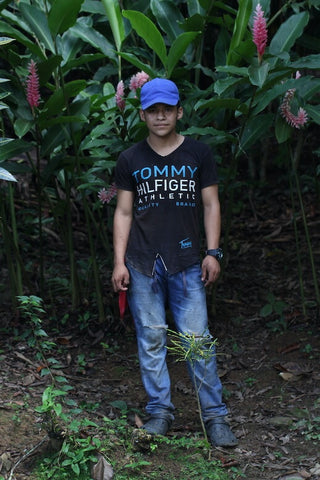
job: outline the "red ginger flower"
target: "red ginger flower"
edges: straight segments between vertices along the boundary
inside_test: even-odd
[[[264,13],[259,2],[256,7],[253,25],[253,41],[257,48],[259,63],[260,63],[266,47],[268,31],[267,30],[266,20],[264,17]]]
[[[122,80],[117,84],[116,95],[115,94],[116,102],[116,103],[118,107],[121,111],[123,111],[125,107],[124,90],[124,84]]]
[[[98,197],[102,204],[107,203],[109,203],[114,196],[116,196],[117,192],[117,188],[115,184],[114,183],[110,185],[110,186],[107,191],[105,188],[102,188],[98,193]]]
[[[142,87],[149,79],[149,75],[146,73],[142,71],[140,73],[139,71],[136,75],[132,76],[130,82],[129,87],[131,91],[136,91],[137,89]]]
[[[28,67],[29,74],[27,80],[26,84],[27,96],[27,100],[32,110],[33,111],[35,107],[39,106],[40,99],[39,84],[39,78],[37,72],[37,66],[36,64],[32,59]]]
[[[301,106],[295,116],[291,110],[291,102],[294,96],[296,89],[293,88],[288,90],[285,95],[284,99],[280,107],[281,114],[285,119],[290,126],[300,129],[300,128],[307,123],[308,117],[306,112]]]

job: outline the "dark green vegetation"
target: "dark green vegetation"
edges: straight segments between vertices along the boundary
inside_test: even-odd
[[[46,464],[53,474],[58,459],[76,475],[89,466],[90,460],[100,450],[117,471],[117,478],[175,478],[201,478],[216,478],[216,463],[211,471],[207,465],[208,453],[202,441],[193,395],[176,390],[180,422],[167,441],[160,442],[146,455],[130,450],[130,433],[135,423],[134,414],[142,415],[144,400],[136,365],[134,335],[127,323],[119,322],[117,300],[110,288],[112,221],[115,199],[104,205],[98,200],[98,191],[113,184],[113,168],[121,150],[144,136],[145,130],[138,117],[139,93],[129,90],[130,79],[139,72],[172,78],[181,89],[184,114],[179,131],[202,139],[212,147],[219,166],[223,220],[224,273],[216,289],[208,293],[211,319],[223,352],[230,356],[221,361],[226,397],[235,418],[234,425],[242,442],[228,470],[229,478],[270,478],[271,463],[311,471],[319,461],[315,442],[319,440],[319,380],[313,368],[319,360],[318,326],[319,304],[319,139],[319,1],[260,1],[269,27],[267,47],[260,62],[252,37],[252,20],[257,1],[161,1],[35,0],[5,1],[0,1],[0,93],[1,97],[0,204],[1,406],[1,454],[9,451],[13,457],[10,469],[27,449],[28,436],[21,435],[24,426],[32,424],[32,447],[52,428],[68,429],[60,456],[38,467],[38,478],[47,478]],[[279,111],[288,91],[294,89],[290,112],[297,117],[300,107],[308,114],[308,122],[300,128],[288,124]],[[27,99],[26,86],[31,59],[35,64],[39,80],[40,104],[32,108]],[[288,361],[308,363],[295,382],[283,381],[274,368]],[[126,107],[121,111],[114,100],[118,81],[124,80]],[[16,470],[29,478],[36,464],[28,458]],[[34,419],[50,416],[49,426],[40,431]],[[28,304],[40,296],[40,311]],[[187,404],[192,414],[192,423],[182,407]],[[25,312],[20,309],[21,298],[28,303]],[[221,461],[221,456],[213,454],[212,462]],[[168,461],[174,452],[178,463]],[[123,380],[130,372],[132,383]],[[115,379],[106,386],[103,378]],[[182,378],[178,370],[173,383]],[[126,360],[127,350],[133,355]]]

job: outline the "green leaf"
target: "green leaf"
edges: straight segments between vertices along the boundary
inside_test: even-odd
[[[240,102],[240,99],[230,98],[212,98],[208,100],[201,100],[197,102],[194,108],[196,111],[200,108],[209,108],[210,110],[217,109],[226,109],[236,110]]]
[[[251,84],[259,87],[260,89],[263,86],[267,78],[270,67],[269,63],[263,63],[262,65],[256,66],[250,65],[248,69],[249,77]]]
[[[125,31],[122,16],[121,17],[120,2],[117,0],[102,0],[102,2],[106,11],[107,16],[110,25],[117,50],[120,50],[123,41],[125,37]]]
[[[181,13],[181,10],[173,2],[165,0],[151,0],[150,7],[154,16],[157,20],[158,24],[167,35],[171,43],[183,32],[179,24],[184,22],[184,18]]]
[[[169,79],[176,65],[183,55],[189,45],[196,37],[200,32],[185,32],[180,35],[173,42],[169,51],[167,62],[167,73]]]
[[[34,120],[28,121],[24,118],[17,118],[17,119],[14,123],[14,130],[17,137],[22,138],[27,132],[31,130],[34,125]]]
[[[239,67],[231,65],[230,66],[226,65],[228,66],[220,66],[216,67],[216,71],[229,74],[242,76],[244,77],[248,77],[249,73],[248,72],[248,68],[244,67]]]
[[[43,119],[43,121],[39,123],[40,127],[45,128],[45,127],[49,127],[54,125],[63,124],[77,123],[81,122],[84,123],[88,123],[88,119],[85,115],[81,114],[83,115],[69,115],[63,116],[61,115],[55,118],[49,119]]]
[[[45,104],[43,110],[39,116],[39,121],[43,121],[43,119],[51,118],[51,116],[60,114],[65,108],[68,101],[71,97],[75,97],[76,95],[87,87],[87,82],[84,80],[74,80],[64,85],[64,89],[60,88],[53,93],[49,99]]]
[[[245,126],[242,136],[240,140],[238,155],[245,153],[248,148],[254,144],[261,138],[266,136],[269,129],[273,121],[273,114],[267,114],[265,115],[261,115],[255,116],[249,119]]]
[[[79,57],[69,60],[62,68],[62,72],[67,73],[65,72],[69,72],[72,69],[89,63],[95,61],[100,61],[103,59],[105,59],[105,55],[101,53],[97,53],[95,54],[84,54]]]
[[[320,105],[307,105],[306,104],[305,109],[308,115],[315,123],[320,124]]]
[[[14,28],[6,22],[0,21],[0,31],[1,31],[3,35],[4,33],[11,36],[12,37],[20,43],[29,49],[29,50],[40,58],[45,58],[45,56],[43,52],[39,46],[34,42],[30,41],[28,37],[27,37],[22,33]]]
[[[43,137],[41,145],[41,149],[40,153],[42,157],[46,157],[52,153],[56,147],[60,146],[64,143],[66,139],[69,134],[59,125],[54,125],[53,127],[49,128]]]
[[[221,95],[227,90],[232,87],[241,82],[243,82],[243,78],[229,77],[225,77],[227,78],[220,79],[215,82],[214,87],[214,91],[217,95]]]
[[[121,400],[116,400],[112,402],[109,404],[115,408],[119,409],[121,411],[127,411],[128,407],[126,402]]]
[[[252,11],[252,0],[238,0],[239,5],[237,15],[235,22],[229,50],[227,57],[227,65],[236,64],[239,62],[241,58],[237,52],[237,48],[238,49],[246,34],[248,30],[248,24]]]
[[[48,18],[48,24],[53,37],[64,32],[74,25],[77,19],[82,4],[84,0],[74,0],[70,1],[62,0],[54,0],[49,13]]]
[[[3,168],[1,166],[0,168],[0,180],[4,180],[8,181],[17,182],[17,181],[13,175],[9,172]]]
[[[0,45],[4,45],[12,42],[16,39],[14,39],[7,37],[0,37]]]
[[[123,12],[123,16],[129,20],[133,28],[137,33],[157,55],[161,61],[164,67],[166,67],[167,61],[167,57],[166,48],[163,37],[160,32],[152,21],[142,13],[137,11],[127,10]]]
[[[19,7],[23,18],[37,38],[40,44],[42,43],[45,47],[53,53],[55,53],[55,49],[54,44],[45,13],[34,6],[26,3],[20,2]]]
[[[153,78],[157,76],[157,71],[153,69],[148,65],[144,63],[140,60],[134,55],[129,53],[119,52],[119,55],[137,68],[138,70],[143,71]]]
[[[5,142],[5,144],[0,144],[0,162],[7,160],[29,151],[33,149],[35,147],[30,143],[21,140],[16,139],[10,142]]]
[[[282,52],[289,52],[295,43],[297,39],[301,36],[305,27],[308,23],[309,19],[309,15],[307,11],[294,15],[293,15],[286,21],[282,24],[274,36],[270,44],[269,48],[269,52],[275,55]]]
[[[296,68],[298,68],[320,69],[320,54],[315,54],[304,57],[299,58],[301,59],[295,61],[290,64],[290,67]]]
[[[270,304],[266,304],[265,306],[261,308],[260,312],[260,316],[265,317],[269,316],[273,311],[272,305]]]
[[[205,10],[200,4],[198,0],[187,0],[188,12],[188,16],[191,17],[194,15],[199,14],[202,16],[204,16],[206,12]]]
[[[84,42],[89,44],[103,53],[109,58],[115,60],[116,58],[114,47],[112,45],[103,35],[94,29],[87,23],[86,18],[81,17],[73,27],[71,27],[70,32],[77,37],[82,39]]]
[[[207,142],[211,145],[215,145],[222,144],[228,142],[235,143],[235,140],[233,136],[224,131],[217,130],[212,127],[191,127],[181,133],[184,135],[197,136],[201,137],[202,136],[207,136],[210,140]]]
[[[292,133],[292,128],[279,114],[276,119],[275,126],[275,133],[277,141],[280,144],[286,142],[290,137]]]
[[[37,64],[37,70],[39,78],[39,82],[41,86],[45,85],[49,80],[52,75],[52,73],[56,70],[63,60],[61,55],[52,55],[46,60]]]

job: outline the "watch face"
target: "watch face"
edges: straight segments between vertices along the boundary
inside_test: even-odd
[[[217,248],[216,257],[219,261],[220,260],[223,258],[223,253],[222,249],[219,248],[218,250]]]
[[[223,258],[223,250],[220,248],[215,249],[207,250],[207,254],[213,256],[219,261]]]

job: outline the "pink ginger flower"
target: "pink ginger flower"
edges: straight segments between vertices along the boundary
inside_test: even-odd
[[[298,129],[305,125],[308,119],[307,113],[301,106],[296,115],[292,113],[291,108],[291,103],[294,97],[296,89],[292,88],[287,91],[285,95],[282,103],[280,107],[280,111],[282,116],[286,120],[289,125]],[[299,71],[296,71],[295,79],[300,79],[301,75]]]
[[[131,77],[129,87],[131,91],[136,91],[137,89],[142,87],[149,79],[149,75],[146,73],[142,71],[140,72],[139,72],[135,75]]]
[[[113,182],[106,191],[105,187],[104,189],[103,187],[98,193],[98,197],[102,204],[106,203],[110,203],[110,202],[114,196],[115,197],[117,193],[117,188],[115,184]]]
[[[116,95],[115,94],[116,102],[116,103],[118,107],[121,111],[123,111],[125,107],[124,90],[124,84],[122,80],[117,84]]]
[[[290,104],[294,97],[296,89],[293,88],[288,90],[285,95],[284,99],[280,107],[281,114],[290,126],[300,129],[307,122],[308,118],[306,111],[301,107],[299,109],[296,115],[292,113]]]
[[[32,110],[34,112],[34,108],[39,106],[40,101],[39,82],[39,78],[37,72],[37,66],[36,64],[32,59],[29,65],[28,64],[28,69],[29,73],[26,84],[27,98],[27,100]]]
[[[258,3],[255,10],[255,14],[253,24],[253,41],[257,48],[258,58],[260,64],[265,50],[267,42],[267,36],[268,34],[266,20],[264,16],[264,12],[261,7],[260,3]]]

